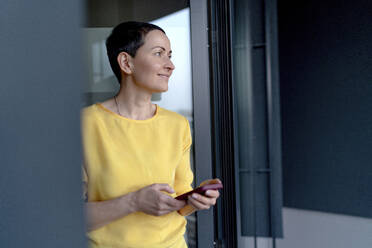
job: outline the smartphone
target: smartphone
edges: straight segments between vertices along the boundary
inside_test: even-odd
[[[201,186],[193,190],[176,197],[175,199],[180,200],[187,200],[188,196],[194,193],[198,193],[199,194],[204,195],[207,190],[215,190],[223,188],[223,187],[222,183],[219,183],[215,184],[209,184]]]

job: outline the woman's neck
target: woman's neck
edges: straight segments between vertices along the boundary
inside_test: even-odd
[[[134,88],[129,84],[122,83],[119,92],[116,97],[115,108],[115,112],[125,117],[132,119],[139,120],[143,120],[151,118],[155,114],[156,110],[156,105],[152,104],[151,99],[152,94],[145,90],[138,89],[138,87]]]

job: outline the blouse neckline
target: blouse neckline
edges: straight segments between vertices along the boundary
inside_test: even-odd
[[[131,122],[142,123],[146,123],[152,121],[158,117],[160,107],[156,104],[155,103],[156,108],[155,113],[152,117],[148,118],[149,119],[141,120],[131,119],[118,114],[110,110],[104,106],[103,107],[102,103],[96,103],[96,106],[100,108],[102,110],[110,114],[114,117],[119,119]]]

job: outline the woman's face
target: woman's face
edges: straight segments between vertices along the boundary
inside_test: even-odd
[[[145,36],[144,43],[138,50],[134,58],[132,58],[132,76],[136,85],[147,90],[152,93],[159,92],[164,92],[168,90],[168,81],[175,67],[171,61],[171,52],[170,41],[164,33],[158,30],[152,30]]]

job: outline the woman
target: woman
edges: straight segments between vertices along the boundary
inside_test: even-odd
[[[88,236],[92,247],[181,248],[187,247],[183,237],[185,231],[186,221],[183,215],[190,214],[192,211],[206,209],[215,204],[220,192],[214,190],[207,191],[206,195],[194,194],[185,202],[173,198],[191,190],[191,185],[193,178],[189,160],[191,141],[190,127],[186,118],[176,113],[164,109],[151,102],[152,93],[167,91],[169,78],[175,68],[171,60],[171,49],[169,40],[161,28],[152,24],[135,22],[126,22],[116,26],[106,41],[107,51],[111,66],[120,84],[120,91],[114,98],[85,108],[82,115],[84,154],[83,180],[86,191],[86,209]],[[220,182],[217,178],[206,183]]]

